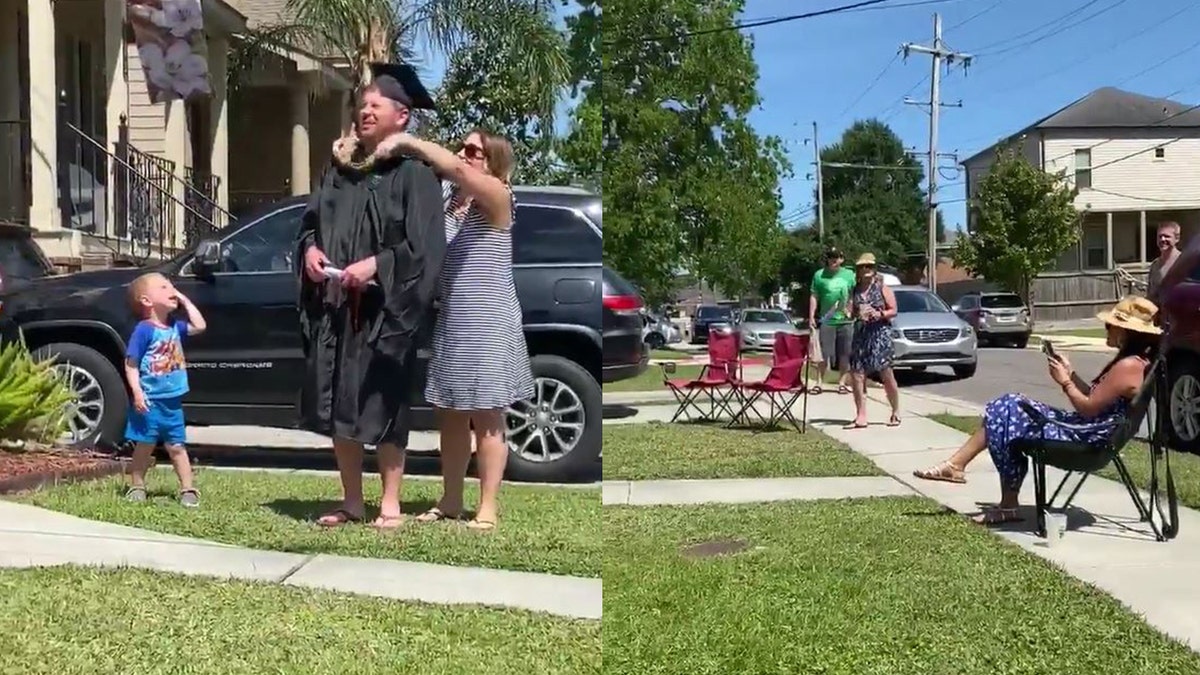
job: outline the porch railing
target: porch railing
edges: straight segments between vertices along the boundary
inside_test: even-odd
[[[31,201],[30,144],[28,120],[10,120],[0,119],[0,222],[10,222],[28,226]]]
[[[184,181],[189,187],[184,201],[191,207],[185,215],[184,233],[185,237],[185,246],[190,246],[202,239],[213,235],[216,229],[229,225],[228,214],[216,206],[221,177],[207,173],[195,171],[193,167],[185,168]]]

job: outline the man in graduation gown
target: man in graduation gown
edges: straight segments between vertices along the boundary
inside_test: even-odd
[[[399,154],[391,138],[407,129],[413,109],[433,109],[433,102],[410,66],[375,64],[373,82],[362,93],[356,133],[335,142],[332,162],[304,213],[298,244],[302,266],[300,312],[307,371],[300,404],[302,428],[331,437],[343,488],[343,505],[317,521],[325,527],[363,519],[362,465],[364,445],[376,445],[384,491],[376,527],[396,527],[401,521],[399,498],[405,450],[411,425],[408,401],[416,371],[416,335],[428,319],[445,248],[443,201],[439,182],[428,164]]]

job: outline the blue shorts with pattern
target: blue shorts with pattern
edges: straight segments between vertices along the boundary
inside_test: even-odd
[[[186,425],[182,405],[182,398],[174,398],[147,400],[148,410],[143,413],[131,408],[128,414],[125,435],[126,440],[137,443],[156,444],[161,441],[164,445],[183,445],[186,441]]]

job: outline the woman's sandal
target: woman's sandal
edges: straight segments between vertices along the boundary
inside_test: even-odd
[[[461,514],[448,514],[436,506],[429,509],[423,513],[415,517],[414,520],[419,523],[433,523],[445,520],[451,520],[456,521],[461,518]]]
[[[967,481],[964,474],[964,470],[953,465],[949,461],[945,461],[928,469],[916,470],[912,473],[915,477],[926,480],[937,481],[959,484],[965,484]]]
[[[992,526],[1018,522],[1022,522],[1025,519],[1018,514],[1018,508],[996,508],[984,510],[976,516],[972,517],[972,521],[978,524],[986,526]]]
[[[321,516],[316,520],[316,524],[322,527],[329,528],[333,528],[352,523],[359,523],[363,521],[363,516],[355,514],[343,508],[339,508]]]
[[[465,525],[468,529],[481,532],[493,532],[496,528],[496,523],[493,521],[472,519]]]
[[[377,530],[395,530],[406,524],[407,518],[403,513],[398,515],[380,515],[372,522],[371,527]]]
[[[887,423],[887,427],[897,427],[901,425],[901,420],[898,414],[892,414]]]
[[[845,430],[849,430],[864,429],[868,427],[868,423],[852,422],[842,427]]]
[[[813,385],[809,391],[810,395],[819,395],[823,393],[823,388],[819,385]]]
[[[840,395],[846,395],[851,393],[851,389],[845,385],[838,385],[837,392]]]

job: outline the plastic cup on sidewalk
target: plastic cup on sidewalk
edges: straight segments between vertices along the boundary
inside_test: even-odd
[[[1057,513],[1051,512],[1046,514],[1046,546],[1053,547],[1058,544],[1064,539],[1067,528],[1067,517],[1065,513]]]

